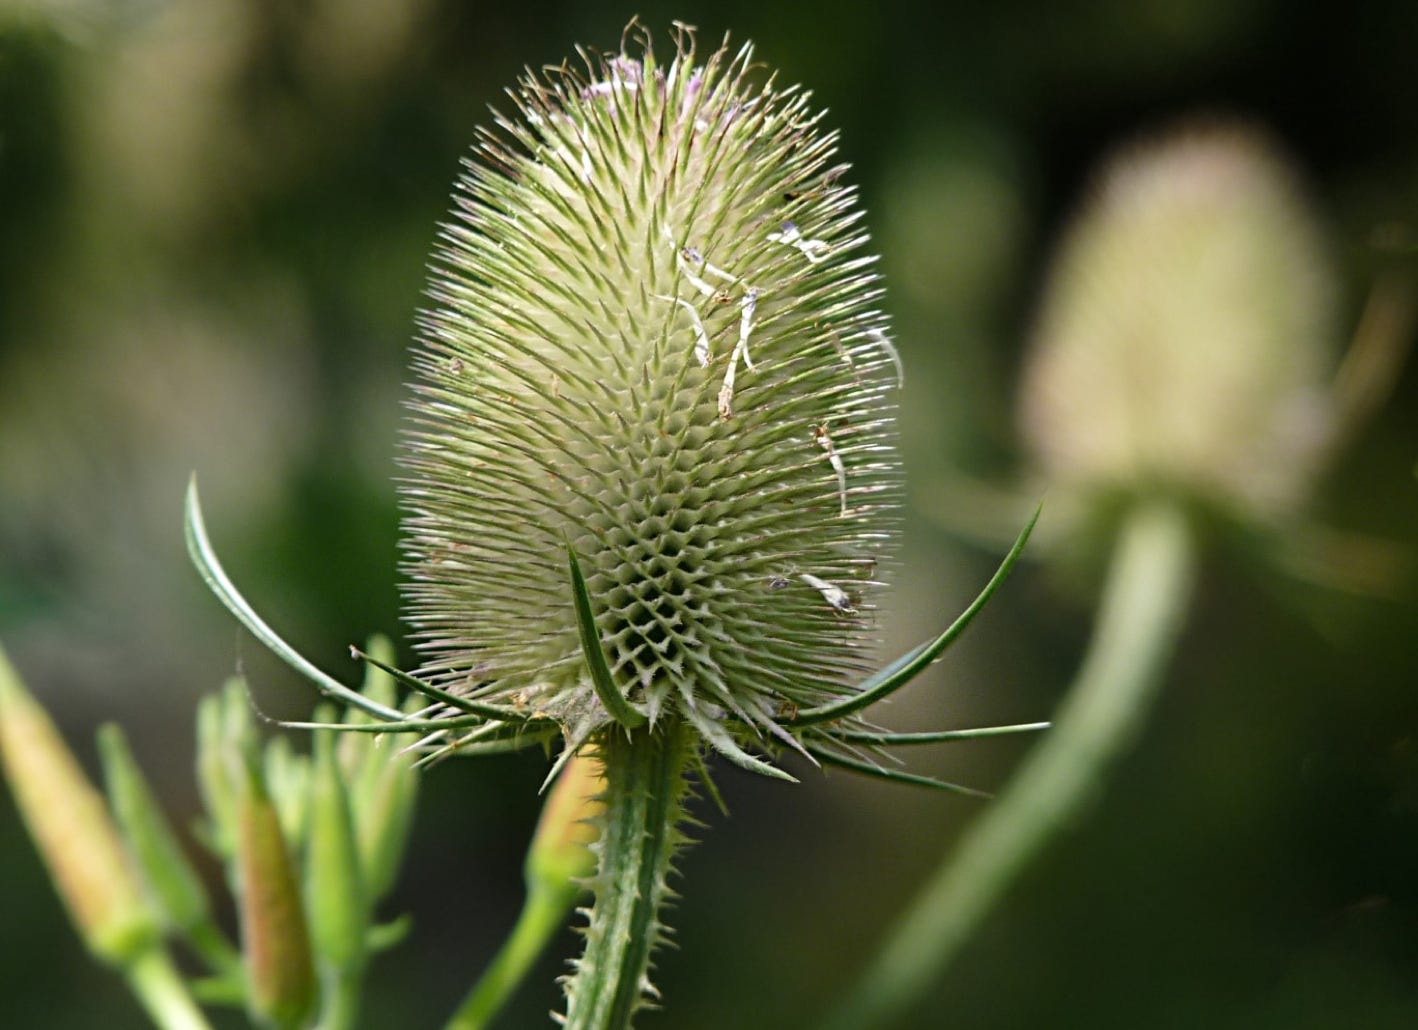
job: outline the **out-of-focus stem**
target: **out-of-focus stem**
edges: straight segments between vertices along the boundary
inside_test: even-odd
[[[571,757],[550,792],[527,855],[524,868],[527,896],[515,927],[477,983],[468,994],[444,1030],[480,1030],[490,1024],[534,964],[552,937],[562,928],[577,899],[585,892],[584,879],[595,871],[596,859],[590,845],[596,840],[596,822],[602,813],[605,783],[599,758],[579,753]]]
[[[315,1030],[350,1030],[357,1025],[362,982],[357,972],[333,967],[327,967],[321,970],[320,1014]]]
[[[156,1026],[163,1030],[211,1030],[211,1025],[194,1003],[185,985],[165,952],[160,947],[151,947],[123,970],[131,989],[143,1005]]]
[[[444,1030],[481,1030],[489,1025],[541,954],[549,940],[564,927],[578,892],[574,888],[567,893],[544,889],[529,893],[515,927],[479,980]]]
[[[1113,760],[1132,742],[1159,687],[1190,601],[1194,559],[1192,535],[1184,513],[1170,502],[1142,502],[1126,517],[1119,534],[1094,635],[1076,679],[1054,719],[1053,725],[994,804],[968,829],[956,849],[909,906],[851,995],[828,1019],[830,1030],[855,1030],[883,1026],[908,1011],[937,980],[1018,875],[1050,837],[1074,814]]]
[[[242,967],[240,954],[216,925],[209,923],[201,923],[190,928],[187,932],[187,939],[197,953],[208,966],[213,974],[220,977],[237,976],[241,974]]]

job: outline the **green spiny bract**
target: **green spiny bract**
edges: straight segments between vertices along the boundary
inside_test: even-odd
[[[615,686],[650,722],[681,715],[718,749],[745,761],[740,743],[786,741],[792,714],[850,692],[861,671],[878,560],[894,535],[899,477],[893,406],[900,371],[877,303],[881,292],[853,196],[804,92],[751,83],[750,49],[699,59],[684,35],[673,62],[662,68],[648,48],[585,60],[586,73],[556,68],[511,92],[518,111],[480,139],[442,238],[423,324],[404,485],[409,617],[425,653],[424,677],[447,691],[551,718],[575,745],[611,721],[589,678],[567,575],[567,547],[578,556]]]

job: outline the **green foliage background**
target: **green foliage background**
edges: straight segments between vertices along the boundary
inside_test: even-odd
[[[306,715],[313,697],[238,633],[186,564],[179,521],[184,480],[197,468],[213,534],[246,595],[304,651],[354,681],[344,645],[398,626],[393,458],[414,309],[460,157],[523,66],[559,61],[578,42],[612,48],[633,9],[596,2],[484,5],[441,0],[3,0],[0,4],[0,634],[17,666],[89,758],[94,726],[118,718],[182,823],[197,810],[190,774],[193,703],[241,663],[272,714]],[[1418,1019],[1418,676],[1413,548],[1418,545],[1418,370],[1408,369],[1387,406],[1334,467],[1311,514],[1327,525],[1404,543],[1384,600],[1288,580],[1240,543],[1212,553],[1182,651],[1145,738],[1086,816],[1033,869],[910,1026],[1409,1027]],[[1273,128],[1297,155],[1331,236],[1351,326],[1382,257],[1373,238],[1418,233],[1418,7],[1407,0],[1302,7],[1274,0],[959,4],[655,2],[637,12],[666,46],[672,17],[697,25],[707,47],[728,30],[828,106],[865,199],[908,372],[903,425],[912,504],[894,604],[881,621],[893,655],[931,632],[987,579],[994,556],[957,542],[960,473],[1005,481],[1019,469],[1012,390],[1049,249],[1100,156],[1135,133],[1196,112],[1239,112]],[[682,947],[659,960],[668,1010],[645,1027],[810,1027],[978,806],[833,774],[790,787],[723,770],[730,820],[705,811],[710,827],[686,861],[676,924]],[[377,966],[367,1026],[438,1026],[512,923],[543,764],[525,757],[447,764],[429,776],[399,903],[417,916],[414,938]],[[953,656],[893,706],[899,729],[1044,718],[1072,673],[1088,626],[1089,577],[1022,571]],[[68,927],[5,797],[0,815],[0,1025],[120,1030],[144,1024],[118,982],[90,965]],[[912,756],[915,769],[986,787],[1002,782],[1026,742],[997,741]],[[569,936],[504,1025],[546,1026]]]

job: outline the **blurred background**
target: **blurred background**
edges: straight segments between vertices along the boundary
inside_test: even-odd
[[[1236,114],[1266,128],[1294,158],[1335,274],[1334,368],[1376,282],[1412,271],[1418,222],[1418,6],[1407,0],[1336,6],[1261,0],[1087,0],[1074,4],[747,2],[483,4],[422,0],[0,0],[0,640],[87,761],[96,725],[121,720],[179,824],[198,814],[191,770],[194,702],[241,665],[266,711],[295,718],[309,712],[312,693],[240,633],[190,569],[182,546],[181,492],[196,469],[216,549],[253,604],[306,655],[353,682],[345,645],[399,627],[394,459],[413,322],[436,229],[475,129],[525,67],[559,62],[577,44],[613,49],[633,13],[667,46],[672,18],[698,26],[705,47],[729,31],[831,111],[881,255],[907,379],[902,416],[910,502],[903,555],[882,629],[893,655],[944,625],[987,579],[1002,549],[979,539],[988,483],[1018,490],[1031,466],[1018,431],[1017,389],[1053,248],[1111,149],[1183,117]],[[1409,1027],[1418,1022],[1418,500],[1418,371],[1410,361],[1384,402],[1328,462],[1313,494],[1282,529],[1354,548],[1379,568],[1356,585],[1342,557],[1280,562],[1260,531],[1217,535],[1177,659],[1142,739],[1084,814],[1037,862],[907,1027]],[[705,806],[702,842],[683,859],[676,949],[658,959],[667,1012],[644,1017],[644,1027],[810,1027],[980,807],[976,801],[806,770],[795,788],[722,769],[728,819]],[[397,905],[415,914],[415,934],[373,971],[368,1027],[438,1026],[490,956],[521,904],[520,864],[546,765],[529,755],[443,764],[429,776]],[[1056,533],[951,654],[888,712],[895,729],[1047,719],[1086,643],[1100,567]],[[119,982],[86,959],[4,794],[0,808],[0,1026],[124,1030],[146,1024]],[[989,789],[1004,782],[1027,740],[963,743],[911,754],[911,768]],[[546,1026],[570,933],[504,1019],[507,1027]]]

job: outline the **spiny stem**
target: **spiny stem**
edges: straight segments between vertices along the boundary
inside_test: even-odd
[[[942,973],[1016,877],[1054,832],[1072,816],[1108,767],[1133,739],[1161,682],[1188,606],[1194,561],[1191,534],[1184,514],[1168,502],[1141,503],[1127,518],[1120,531],[1095,632],[1081,668],[1049,731],[996,801],[965,834],[951,859],[944,863],[906,911],[854,991],[829,1019],[830,1030],[858,1030],[886,1025],[907,1011]]]
[[[658,914],[667,893],[666,879],[675,854],[684,838],[678,829],[688,792],[685,772],[695,752],[691,733],[677,720],[662,720],[655,728],[643,727],[630,731],[611,726],[600,749],[606,783],[600,840],[597,844],[598,870],[592,882],[594,893],[583,955],[566,987],[568,1009],[565,1024],[568,1030],[621,1030],[630,1026],[634,1015],[652,991],[648,979],[650,955],[665,933]]]

